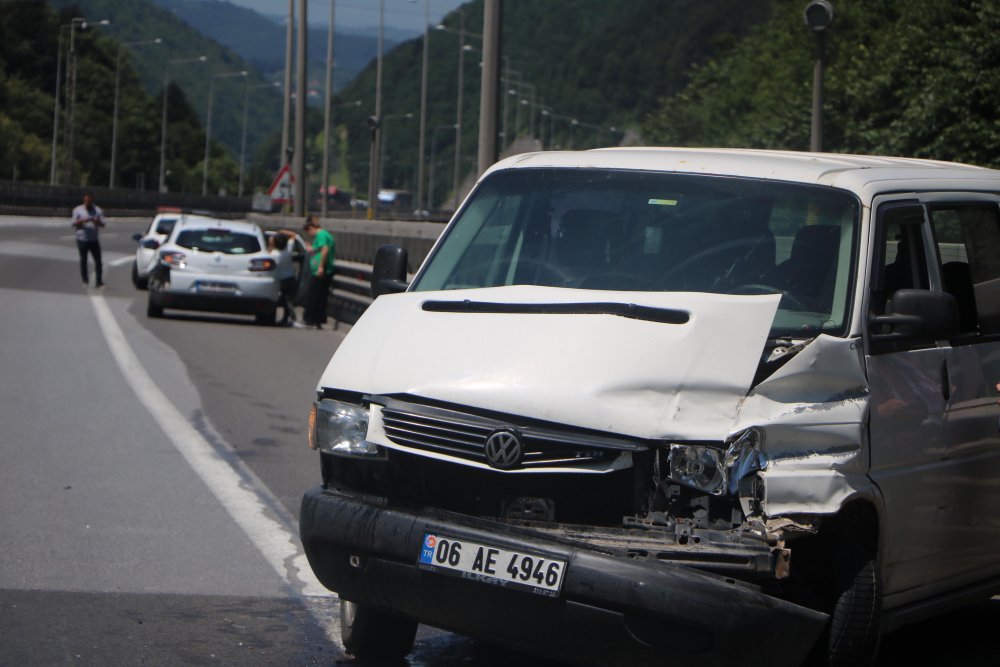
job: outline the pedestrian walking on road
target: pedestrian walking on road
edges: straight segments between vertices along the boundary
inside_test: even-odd
[[[81,276],[84,286],[89,286],[88,253],[94,257],[96,280],[95,286],[99,288],[104,286],[102,278],[103,269],[99,236],[99,228],[105,226],[102,210],[93,203],[93,197],[89,194],[85,194],[81,205],[74,208],[72,214],[72,225],[75,230],[75,234],[79,255]]]
[[[310,242],[310,253],[309,257],[311,276],[307,289],[305,308],[303,318],[305,327],[313,327],[321,329],[327,318],[327,304],[333,277],[335,246],[333,235],[321,227],[311,214],[306,219],[303,229]]]

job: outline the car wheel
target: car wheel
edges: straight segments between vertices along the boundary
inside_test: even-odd
[[[876,557],[858,545],[848,545],[838,553],[834,572],[837,585],[837,595],[831,616],[827,649],[828,657],[827,664],[833,667],[856,667],[873,664],[880,641],[880,626],[882,591],[880,571]]]
[[[276,309],[271,309],[269,312],[256,314],[255,319],[256,323],[262,325],[273,326],[276,321]]]
[[[140,278],[138,274],[137,264],[134,260],[132,267],[132,281],[134,285],[137,289],[143,290],[147,289],[148,284],[148,280],[144,278]]]
[[[401,659],[409,653],[413,645],[418,623],[414,621],[397,617],[345,600],[341,600],[340,620],[342,641],[346,651],[361,660],[391,661]]]
[[[876,658],[880,641],[880,627],[882,587],[877,557],[868,549],[854,542],[834,540],[822,542],[823,552],[821,557],[814,560],[811,568],[806,560],[811,555],[815,556],[808,547],[799,550],[799,565],[809,569],[808,595],[797,602],[828,613],[830,617],[827,627],[817,640],[807,662],[812,667],[862,667],[872,664]]]
[[[157,273],[150,274],[149,286],[149,291],[147,303],[147,316],[153,318],[158,318],[163,316],[164,309],[162,305],[153,301],[162,289],[162,277]]]

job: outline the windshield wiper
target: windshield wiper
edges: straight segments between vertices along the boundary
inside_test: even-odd
[[[654,322],[670,324],[686,324],[690,319],[690,313],[682,310],[644,306],[631,303],[599,302],[567,303],[501,303],[464,300],[460,301],[424,301],[421,309],[430,312],[496,314],[550,314],[573,315],[609,315]]]

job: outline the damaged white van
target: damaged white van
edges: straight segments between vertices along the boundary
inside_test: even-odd
[[[418,621],[572,662],[602,665],[688,664],[717,665],[867,664],[886,629],[995,593],[1000,583],[1000,440],[995,385],[1000,379],[1000,170],[909,159],[781,152],[650,148],[538,153],[505,159],[486,172],[408,285],[403,248],[383,247],[375,261],[374,300],[323,372],[311,418],[311,443],[320,451],[323,484],[303,497],[300,534],[313,571],[341,597],[343,644],[358,657],[400,657],[410,649]]]

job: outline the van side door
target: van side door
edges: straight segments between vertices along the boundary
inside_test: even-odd
[[[941,376],[949,355],[948,343],[916,339],[879,341],[877,335],[891,333],[872,323],[872,317],[893,314],[893,295],[900,289],[941,289],[932,234],[923,206],[914,198],[876,201],[874,209],[876,223],[867,300],[866,361],[870,391],[869,420],[870,476],[883,495],[885,509],[882,562],[887,608],[906,602],[913,596],[922,597],[921,585],[948,570],[947,542],[940,530],[947,522],[947,512],[942,507],[942,470],[945,466],[945,416],[948,403]]]
[[[954,295],[959,305],[960,334],[952,340],[948,352],[947,377],[949,397],[942,454],[942,509],[944,522],[939,526],[950,554],[944,573],[955,587],[976,583],[1000,575],[1000,439],[996,385],[1000,380],[1000,203],[997,197],[977,194],[936,194],[923,197],[935,237],[944,289]]]

